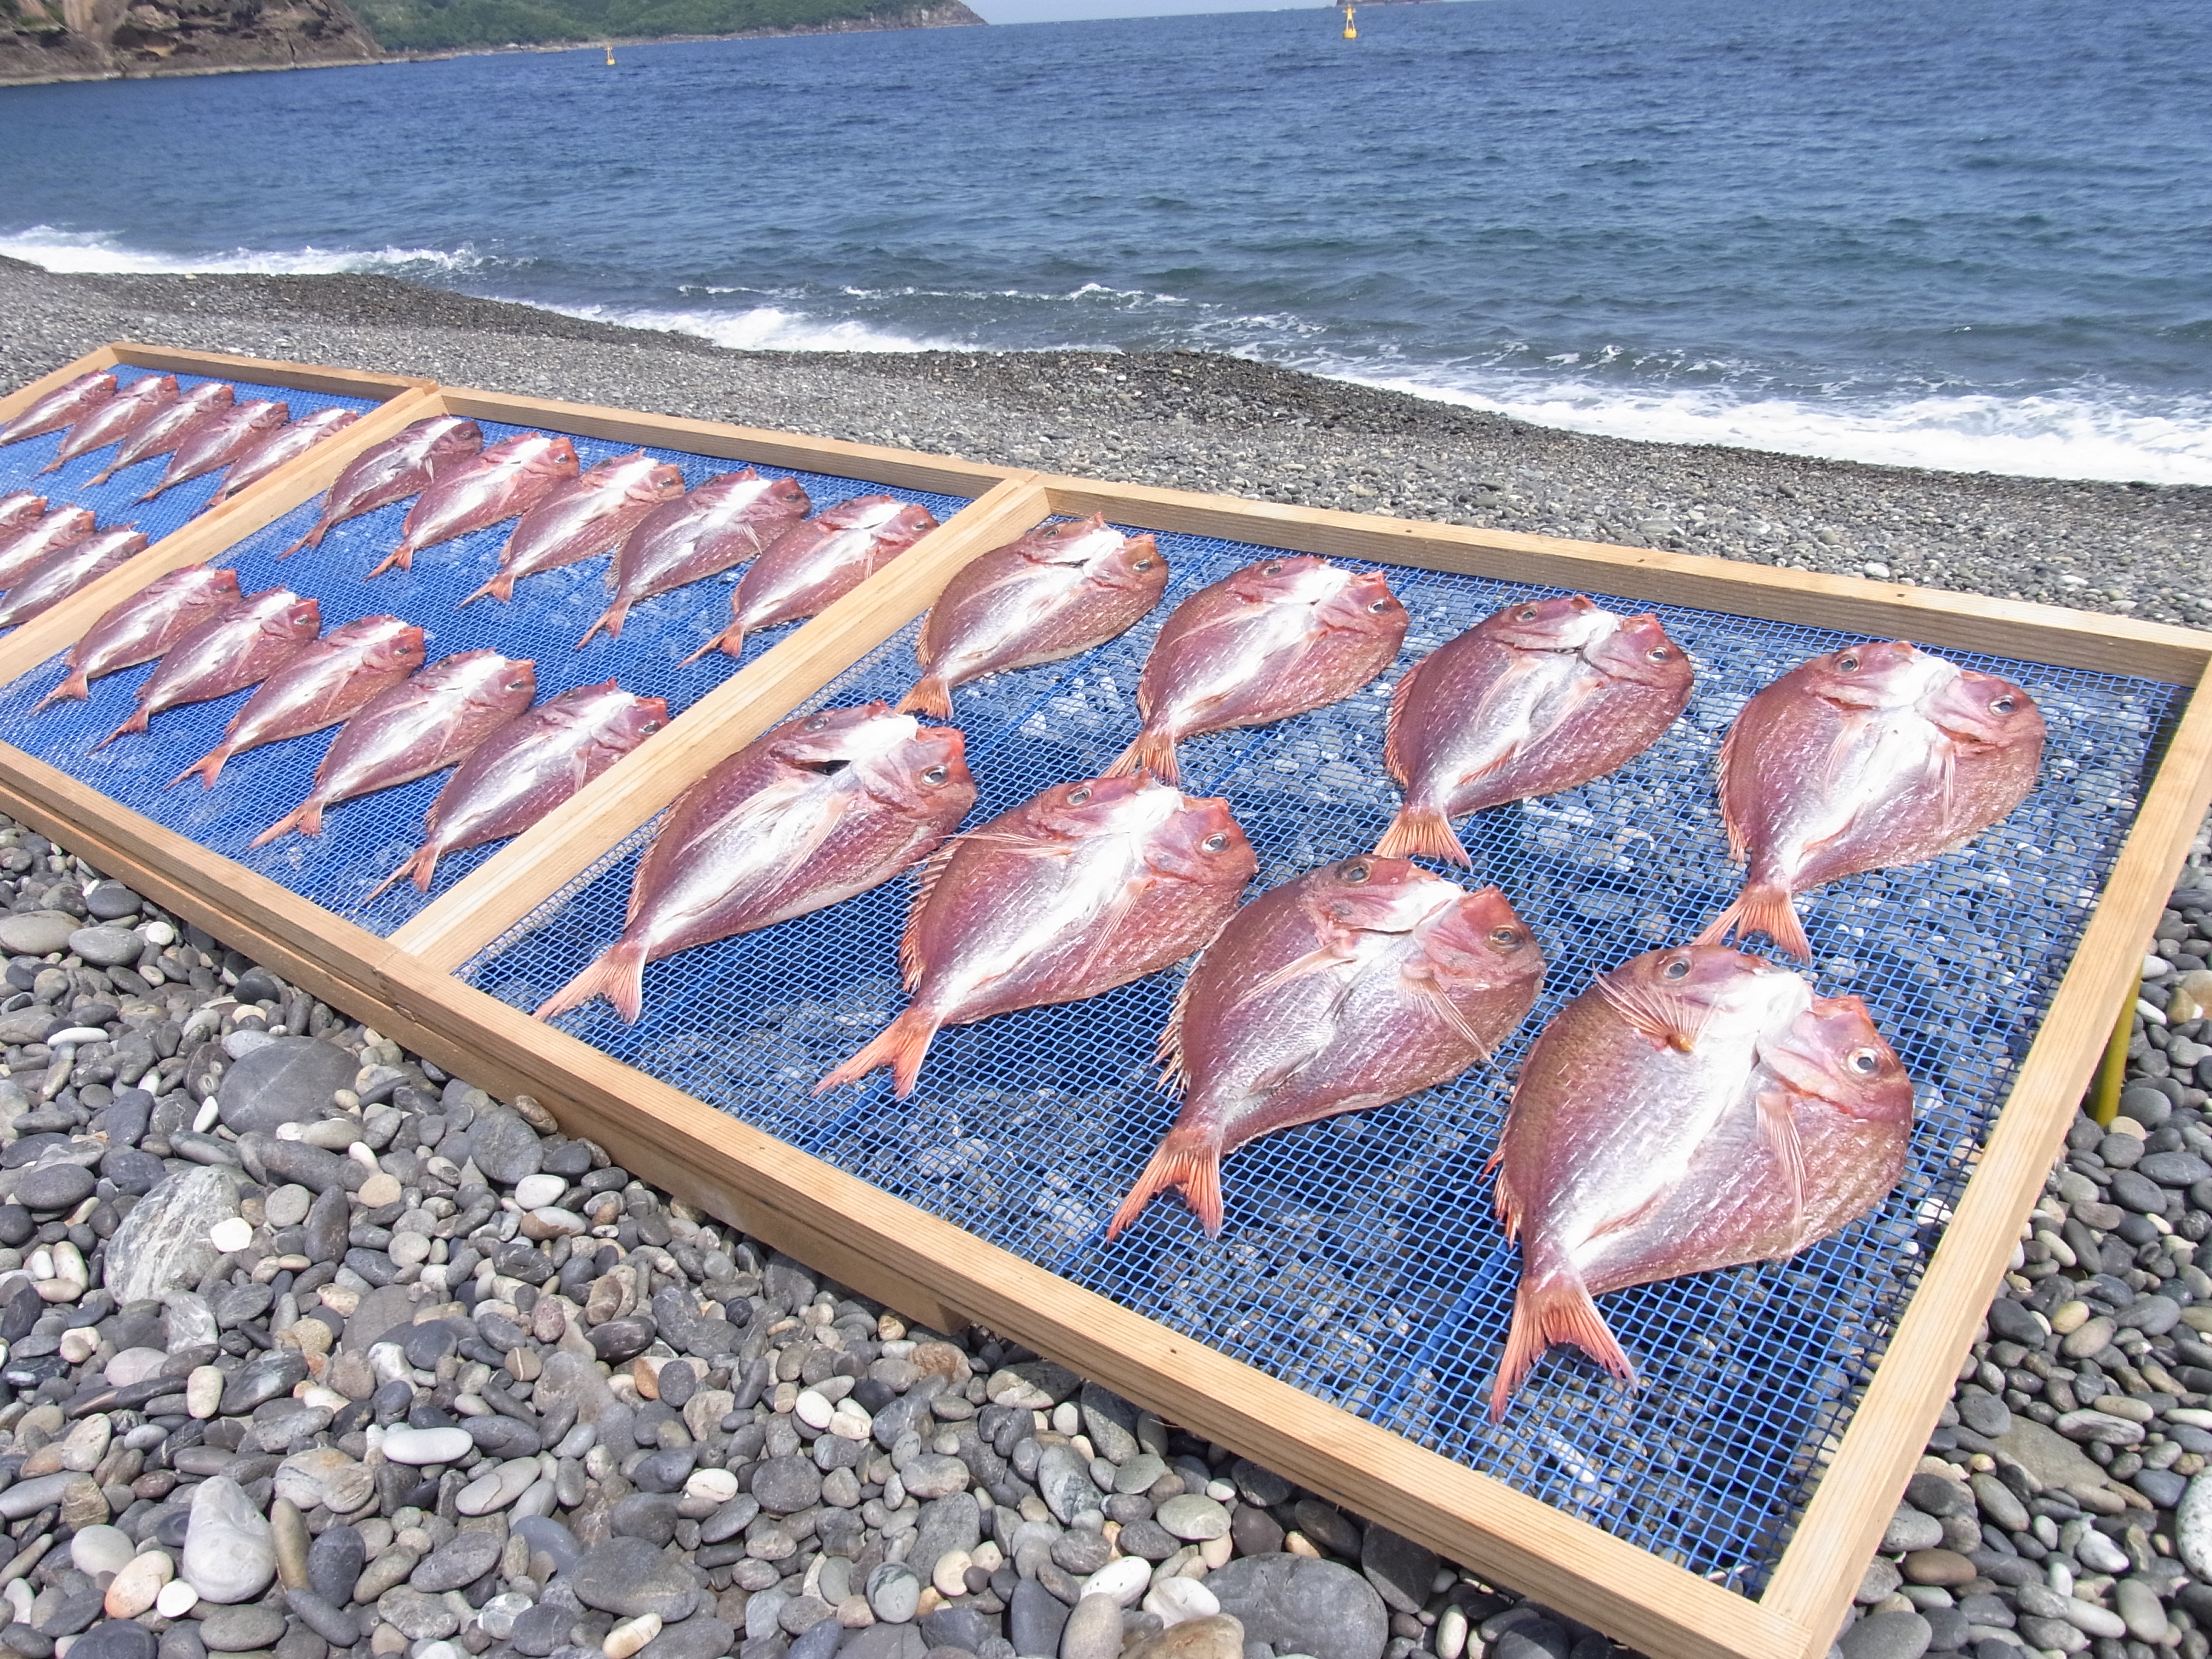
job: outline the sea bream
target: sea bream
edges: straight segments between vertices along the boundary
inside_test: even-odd
[[[569,690],[531,709],[492,732],[468,753],[428,810],[424,843],[368,896],[367,903],[402,878],[412,878],[419,891],[428,892],[438,860],[447,854],[520,834],[669,722],[665,700],[629,694],[611,680]]]
[[[148,375],[122,388],[116,395],[95,407],[71,427],[42,472],[59,470],[69,462],[97,448],[124,441],[139,426],[176,402],[180,393],[173,374]]]
[[[129,525],[96,532],[64,546],[23,572],[0,602],[0,628],[11,628],[36,617],[147,550],[149,538]]]
[[[1387,769],[1406,790],[1406,803],[1376,848],[1387,857],[1426,856],[1466,866],[1472,862],[1450,826],[1451,818],[1516,800],[1558,793],[1612,772],[1654,743],[1686,707],[1694,675],[1688,658],[1651,614],[1623,618],[1581,595],[1511,603],[1425,657],[1401,678],[1391,699],[1385,757]]]
[[[49,502],[47,498],[29,491],[17,490],[0,494],[0,545],[39,521],[48,511]]]
[[[1106,523],[1103,515],[1038,526],[1011,544],[984,552],[956,572],[928,612],[915,648],[922,675],[900,707],[939,717],[951,716],[952,688],[986,674],[1062,659],[1117,638],[1157,605],[1170,573],[1152,535],[1126,536]]]
[[[1188,798],[1171,786],[1142,776],[1057,785],[953,841],[926,868],[901,946],[901,963],[913,1003],[889,1027],[819,1082],[817,1094],[889,1066],[901,1098],[911,1092],[937,1030],[1000,1013],[1087,999],[1159,970],[1208,945],[1235,909],[1239,892],[1257,868],[1255,854],[1224,799]]]
[[[1796,895],[1854,873],[1917,863],[1957,848],[2013,811],[2035,784],[2046,730],[2038,706],[2023,689],[1996,676],[1963,669],[1902,641],[1850,646],[1802,664],[1757,693],[1736,717],[1721,751],[1720,799],[1734,858],[1750,860],[1743,892],[1700,937],[1703,942],[1763,933],[1784,951],[1808,961],[1813,954],[1793,903]]]
[[[497,574],[459,603],[465,605],[488,595],[506,602],[511,599],[514,583],[524,577],[561,568],[608,552],[653,510],[685,490],[681,470],[672,464],[654,461],[641,450],[603,462],[550,491],[524,513],[501,551]]]
[[[235,389],[227,383],[205,382],[187,390],[137,426],[123,439],[104,468],[89,480],[88,487],[98,485],[140,462],[173,453],[203,418],[235,405]]]
[[[453,765],[528,707],[536,690],[535,663],[481,649],[449,655],[377,696],[345,722],[319,764],[312,790],[300,806],[262,831],[251,845],[264,846],[295,829],[307,835],[320,835],[324,811],[336,803],[409,782]]]
[[[118,393],[118,378],[112,371],[98,370],[82,374],[37,399],[30,406],[0,429],[0,445],[12,444],[70,427]]]
[[[1490,1413],[1501,1419],[1511,1395],[1549,1346],[1571,1342],[1614,1374],[1633,1382],[1635,1370],[1592,1300],[1614,1289],[1790,1255],[1866,1213],[1893,1189],[1903,1170],[1914,1109],[1911,1082],[1858,998],[1818,998],[1801,976],[1778,963],[1711,945],[1650,951],[1604,975],[1553,1018],[1524,1060],[1498,1154],[1496,1204],[1508,1235],[1521,1241],[1522,1277]]]
[[[304,547],[316,547],[333,526],[418,494],[438,477],[478,456],[483,447],[483,434],[476,421],[442,415],[416,422],[395,436],[368,448],[346,466],[325,496],[322,511],[313,528],[276,556],[283,560]]]
[[[0,592],[14,588],[27,573],[55,553],[94,534],[97,522],[95,514],[88,507],[67,507],[53,510],[29,521],[23,528],[0,541]]]
[[[1176,745],[1183,738],[1220,730],[1271,723],[1337,702],[1377,676],[1395,659],[1409,624],[1407,612],[1380,574],[1352,572],[1309,555],[1270,559],[1237,572],[1184,599],[1169,617],[1150,651],[1135,699],[1144,723],[1139,736],[1108,770],[1110,776],[1141,768],[1170,782],[1179,777]]]
[[[201,564],[170,572],[110,608],[72,647],[66,659],[66,677],[36,705],[39,710],[57,701],[86,699],[90,681],[160,657],[203,624],[237,606],[242,598],[236,572]]]
[[[147,731],[152,715],[167,709],[222,697],[258,684],[314,641],[321,626],[318,602],[280,587],[244,597],[234,607],[198,625],[169,648],[139,688],[133,714],[89,750],[95,753],[122,736]]]
[[[878,885],[933,851],[972,806],[975,793],[957,729],[927,726],[879,703],[800,716],[777,726],[718,766],[678,799],[637,867],[623,932],[618,940],[535,1011],[544,1020],[604,995],[626,1022],[640,1018],[646,964],[687,948],[750,932],[826,908]]]
[[[251,400],[208,413],[192,426],[178,445],[161,479],[137,499],[145,501],[176,485],[222,470],[290,423],[289,405],[274,400]]]
[[[1177,1189],[1212,1237],[1224,1223],[1220,1160],[1255,1139],[1278,1130],[1386,1103],[1452,1079],[1489,1057],[1528,1015],[1547,965],[1530,933],[1498,887],[1471,892],[1400,859],[1362,855],[1327,866],[1259,896],[1231,918],[1187,977],[1159,1045],[1166,1088],[1182,1088],[1185,1103],[1173,1126],[1109,1227],[1109,1240],[1132,1224],[1157,1193]]]
[[[715,575],[750,561],[804,519],[811,503],[802,485],[789,477],[763,477],[750,467],[712,477],[682,497],[653,508],[625,538],[607,574],[614,601],[579,641],[579,650],[602,629],[617,637],[630,608],[647,599]]]
[[[231,720],[218,746],[173,779],[169,787],[197,775],[205,787],[213,787],[228,760],[250,750],[340,724],[422,666],[425,659],[424,630],[392,616],[373,616],[343,625],[303,647],[271,672]]]
[[[849,498],[785,531],[748,568],[732,594],[732,625],[684,660],[687,664],[718,647],[731,657],[741,656],[746,635],[766,627],[818,614],[937,527],[937,521],[926,507],[881,495]],[[619,633],[619,617],[610,631]]]
[[[210,507],[228,500],[301,456],[319,442],[358,422],[359,412],[334,405],[313,410],[275,431],[233,461],[210,501]]]
[[[570,438],[523,432],[500,441],[468,460],[447,470],[425,488],[404,521],[401,544],[367,574],[372,578],[393,567],[410,568],[413,554],[521,515],[564,483],[577,478],[580,465]]]

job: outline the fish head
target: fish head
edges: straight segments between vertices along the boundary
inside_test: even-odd
[[[635,492],[640,498],[656,501],[670,500],[683,495],[685,490],[685,483],[680,468],[672,463],[656,463],[647,473],[641,485]]]
[[[1155,824],[1173,810],[1176,792],[1140,771],[1118,777],[1079,779],[1048,788],[1030,799],[1021,809],[1025,833],[1040,839],[1074,842]]]
[[[811,503],[805,489],[794,477],[784,477],[771,480],[759,499],[759,506],[770,511],[803,515],[810,509]]]
[[[1257,856],[1224,799],[1186,797],[1169,786],[1157,786],[1175,799],[1170,809],[1146,837],[1143,858],[1151,869],[1211,888],[1240,888],[1257,872]]]
[[[493,702],[512,704],[519,708],[526,706],[535,696],[537,684],[534,661],[531,659],[499,659],[504,665],[492,683]]]
[[[242,406],[247,412],[243,423],[249,431],[265,433],[289,424],[291,418],[289,404],[282,401],[258,400]]]
[[[1315,555],[1288,555],[1267,559],[1235,571],[1218,585],[1237,599],[1253,605],[1304,603],[1317,605],[1341,592],[1350,574]]]
[[[1890,641],[1851,645],[1807,661],[1790,673],[1802,689],[1842,708],[1866,709],[1905,706],[1915,702],[1958,672],[1948,662],[1921,651],[1906,641]]]
[[[1540,981],[1547,967],[1540,948],[1500,888],[1493,885],[1470,893],[1459,890],[1455,884],[1430,876],[1455,894],[1415,931],[1424,951],[1440,978],[1464,986],[1492,988]]]
[[[234,603],[242,597],[238,571],[230,568],[211,569],[200,566],[203,583],[209,594]]]
[[[481,454],[485,444],[481,428],[476,421],[449,416],[439,416],[421,423],[411,431],[429,428],[425,461],[434,479],[442,469]]]
[[[1317,919],[1332,928],[1396,933],[1406,933],[1449,905],[1460,890],[1455,885],[1404,859],[1364,854],[1343,859],[1306,877],[1304,904]]]
[[[928,508],[918,503],[902,503],[891,516],[883,522],[878,533],[907,540],[915,540],[938,527],[939,522]]]
[[[1478,625],[1480,631],[1500,643],[1522,650],[1585,652],[1606,640],[1620,626],[1620,619],[1583,594],[1524,599],[1500,608]]]
[[[662,697],[632,696],[611,724],[615,739],[625,749],[634,747],[669,724],[670,714],[666,701]]]
[[[964,760],[964,734],[956,727],[923,726],[913,716],[884,713],[872,721],[864,738],[867,747],[853,763],[862,787],[874,798],[914,818],[937,823],[949,830],[972,806],[977,790]]]
[[[1668,692],[1686,693],[1694,672],[1686,652],[1671,639],[1654,613],[1616,619],[1615,624],[1583,652],[1589,664],[1613,678],[1647,684]]]
[[[77,507],[73,507],[50,515],[43,521],[44,525],[55,526],[58,533],[79,539],[90,535],[96,526],[96,516],[91,509]]]
[[[197,410],[204,411],[232,407],[235,403],[235,388],[228,383],[210,382],[193,387],[180,398],[181,402]]]
[[[331,641],[361,647],[362,667],[372,672],[412,672],[427,660],[425,630],[386,614],[363,618],[334,631]]]
[[[2039,751],[2046,735],[2046,725],[2034,700],[2017,684],[1998,676],[1970,670],[1960,670],[1928,700],[1925,711],[1935,723],[1956,739],[1978,749],[1990,750],[2032,745]]]
[[[1408,614],[1380,572],[1344,572],[1329,567],[1330,572],[1344,578],[1334,592],[1322,599],[1317,607],[1317,620],[1322,626],[1359,635],[1389,639],[1394,644],[1401,641],[1409,624]]]
[[[1747,1020],[1763,1028],[1779,1012],[1805,1006],[1811,998],[1804,981],[1793,971],[1770,960],[1720,945],[1692,944],[1647,952],[1598,977],[1595,988],[1629,1025],[1660,1046],[1689,1054],[1716,1020]]]
[[[303,641],[317,637],[320,629],[319,605],[314,598],[298,596],[288,589],[277,588],[258,592],[242,602],[261,614],[263,632]]]
[[[1816,999],[1782,1032],[1761,1043],[1761,1055],[1770,1067],[1798,1094],[1826,1102],[1852,1118],[1864,1121],[1911,1122],[1914,1103],[1913,1085],[1899,1057],[1880,1033],[1863,1000],[1855,996]]]

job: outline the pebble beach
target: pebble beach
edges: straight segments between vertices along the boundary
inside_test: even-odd
[[[0,821],[0,1552],[1,1646],[20,1659],[403,1659],[514,1653],[533,1659],[1599,1659],[1626,1650],[985,1330],[924,1331],[640,1182],[525,1098],[496,1100],[295,988],[26,829]],[[314,361],[1157,483],[1878,575],[2163,620],[2212,619],[2212,490],[1953,475],[1595,439],[1210,355],[750,354],[365,277],[62,276],[0,260],[0,382],[16,385],[112,338]],[[1836,1645],[1844,1659],[2207,1658],[2212,1639],[2212,1280],[2194,1258],[2212,1225],[2212,878],[2191,862],[2147,951],[2122,1116],[2110,1130],[2078,1120]]]

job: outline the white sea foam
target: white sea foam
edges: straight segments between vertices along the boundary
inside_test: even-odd
[[[620,326],[693,335],[732,349],[789,351],[889,352],[983,349],[962,342],[916,337],[882,329],[858,320],[825,319],[777,306],[758,306],[739,310],[673,310],[593,305],[549,307],[559,313]]]
[[[112,274],[246,274],[285,275],[456,273],[477,269],[483,262],[471,249],[447,250],[387,247],[373,251],[306,247],[285,252],[239,248],[213,254],[185,255],[154,252],[127,246],[109,233],[75,232],[36,226],[0,238],[0,253],[60,273]]]

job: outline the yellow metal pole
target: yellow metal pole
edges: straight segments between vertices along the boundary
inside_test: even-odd
[[[2100,1126],[2108,1126],[2115,1120],[2125,1078],[2128,1052],[2131,1041],[2137,995],[2134,986],[2130,986],[2093,1083],[2087,1113]]]

